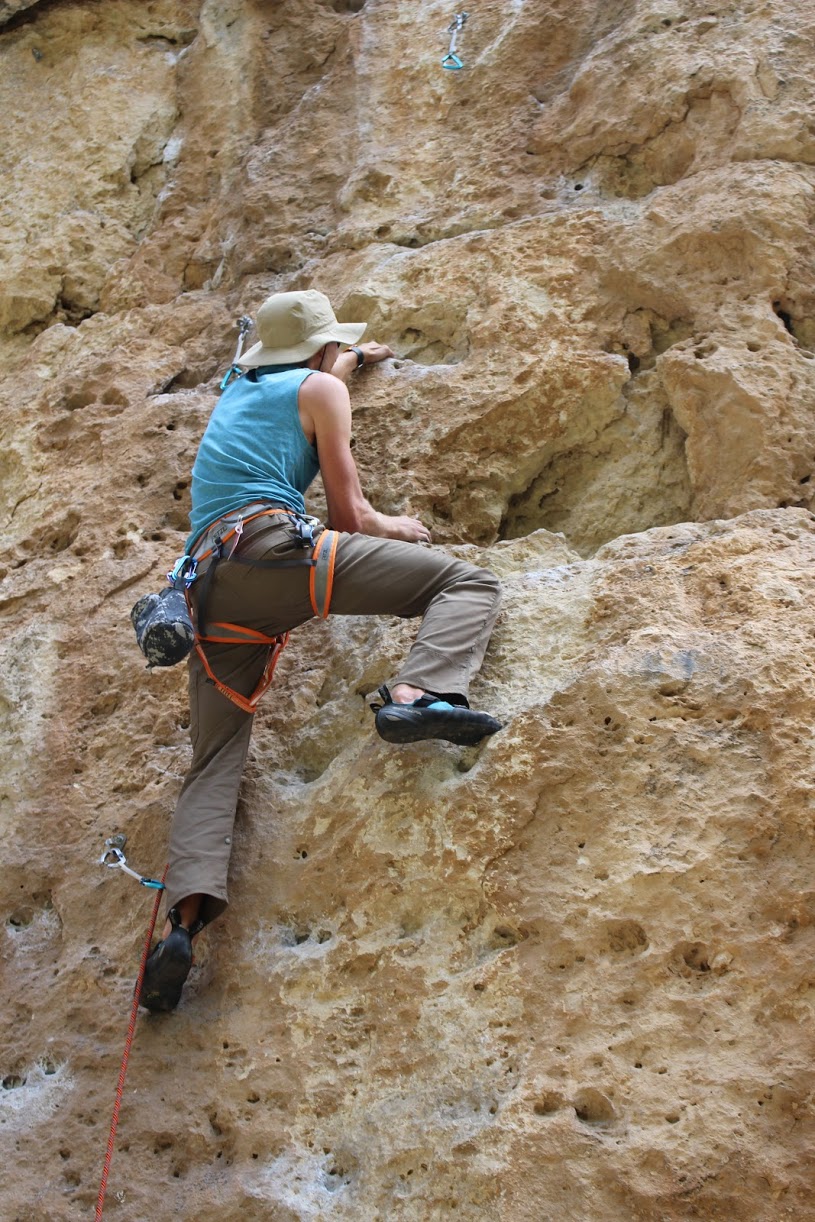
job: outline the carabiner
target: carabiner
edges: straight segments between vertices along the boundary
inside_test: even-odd
[[[196,579],[197,573],[197,560],[188,554],[185,554],[178,558],[173,567],[167,574],[168,583],[177,589],[178,582],[183,580],[184,584],[188,588],[193,584]]]

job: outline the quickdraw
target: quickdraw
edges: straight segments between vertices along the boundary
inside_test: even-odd
[[[457,37],[470,15],[466,12],[460,12],[455,15],[447,31],[452,34],[448,53],[443,58],[441,62],[442,67],[448,70],[461,70],[464,66],[462,61],[456,53]]]
[[[239,318],[238,323],[239,333],[237,345],[233,361],[221,382],[219,389],[222,391],[226,389],[233,376],[238,376],[244,372],[237,363],[242,353],[246,335],[253,325],[251,317],[243,315]]]
[[[141,885],[151,889],[164,890],[164,883],[158,880],[147,878],[129,867],[123,849],[127,838],[123,835],[116,835],[105,840],[105,850],[99,860],[99,864],[112,868],[118,868],[137,880]]]

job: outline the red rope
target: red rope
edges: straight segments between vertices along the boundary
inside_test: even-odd
[[[105,1159],[96,1208],[95,1222],[101,1220],[114,1146],[129,1057],[134,1037],[140,995],[148,956],[162,896],[162,891],[157,890],[150,924],[142,953],[137,982],[134,993],[124,1051],[120,1068]],[[168,869],[166,866],[161,881],[165,881]]]

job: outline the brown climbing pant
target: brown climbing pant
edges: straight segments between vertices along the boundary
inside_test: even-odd
[[[500,604],[499,580],[490,572],[420,545],[356,534],[340,534],[330,612],[335,615],[369,615],[424,616],[418,636],[393,684],[404,683],[440,694],[467,695],[470,678],[480,667]],[[227,905],[227,877],[238,792],[254,721],[209,683],[194,652],[189,663],[190,724],[193,758],[173,815],[166,897],[168,910],[189,894],[204,894],[201,919],[206,923],[220,914]],[[263,569],[221,560],[207,596],[206,620],[240,623],[271,636],[292,629],[313,617],[309,596],[309,567]],[[287,518],[261,518],[247,525],[239,546],[242,557],[264,560],[292,559],[310,554],[297,547],[296,533]],[[266,659],[266,648],[240,645],[207,644],[206,653],[216,677],[246,696],[256,685]],[[194,602],[201,585],[200,580],[192,588]]]

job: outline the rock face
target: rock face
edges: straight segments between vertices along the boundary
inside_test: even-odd
[[[393,750],[375,738],[363,696],[392,674],[414,627],[389,621],[337,620],[298,629],[257,722],[236,829],[230,910],[197,942],[197,962],[177,1013],[139,1019],[104,1213],[126,1220],[491,1219],[501,1222],[813,1218],[813,836],[815,371],[813,7],[804,1],[483,0],[458,36],[463,71],[442,70],[454,9],[436,0],[60,0],[0,6],[4,152],[2,351],[2,784],[0,1137],[5,1173],[3,1217],[20,1222],[86,1219],[95,1201],[150,894],[98,862],[106,836],[125,832],[130,865],[160,875],[172,808],[189,756],[184,672],[144,672],[127,617],[133,601],[160,582],[184,542],[191,461],[235,345],[236,319],[276,290],[317,286],[400,358],[355,377],[356,452],[365,487],[378,509],[420,514],[440,542],[492,568],[505,580],[505,606],[474,697],[507,723],[480,751],[433,744]]]

